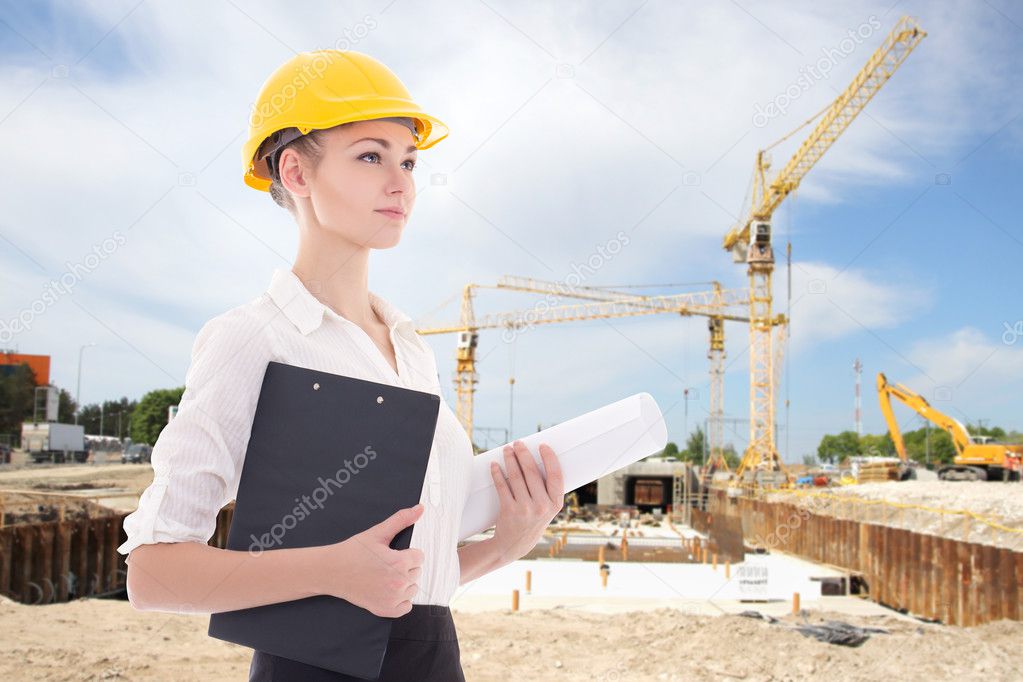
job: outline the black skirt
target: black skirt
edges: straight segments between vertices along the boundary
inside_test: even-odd
[[[456,631],[449,607],[430,604],[413,604],[410,612],[394,620],[380,675],[376,680],[380,682],[405,682],[409,680],[421,680],[425,682],[464,682]],[[295,681],[324,682],[364,682],[362,679],[256,650],[253,655],[249,673],[249,682],[291,682]]]

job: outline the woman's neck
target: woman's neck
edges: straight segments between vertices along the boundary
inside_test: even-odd
[[[370,303],[368,292],[368,263],[370,249],[338,238],[326,239],[308,239],[309,232],[303,231],[295,261],[291,269],[299,278],[314,297],[338,314],[363,328],[368,328],[380,323]]]

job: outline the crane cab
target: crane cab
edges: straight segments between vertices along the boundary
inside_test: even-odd
[[[747,258],[747,263],[774,263],[773,250],[771,244],[771,224],[766,221],[753,220],[751,224],[750,235],[750,243]]]

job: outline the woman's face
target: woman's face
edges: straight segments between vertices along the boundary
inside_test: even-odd
[[[360,246],[381,249],[394,247],[400,240],[401,234],[414,206],[416,190],[412,170],[417,159],[412,131],[402,124],[391,121],[359,121],[328,130],[319,164],[307,176],[309,196],[316,219],[325,230]],[[385,209],[395,209],[401,213],[389,213]]]

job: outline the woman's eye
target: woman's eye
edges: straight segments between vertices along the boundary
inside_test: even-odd
[[[368,152],[357,158],[362,159],[368,157],[373,157],[379,160],[380,156],[377,152]],[[402,163],[411,165],[406,169],[410,171],[415,170],[416,164],[416,160],[410,159]]]

